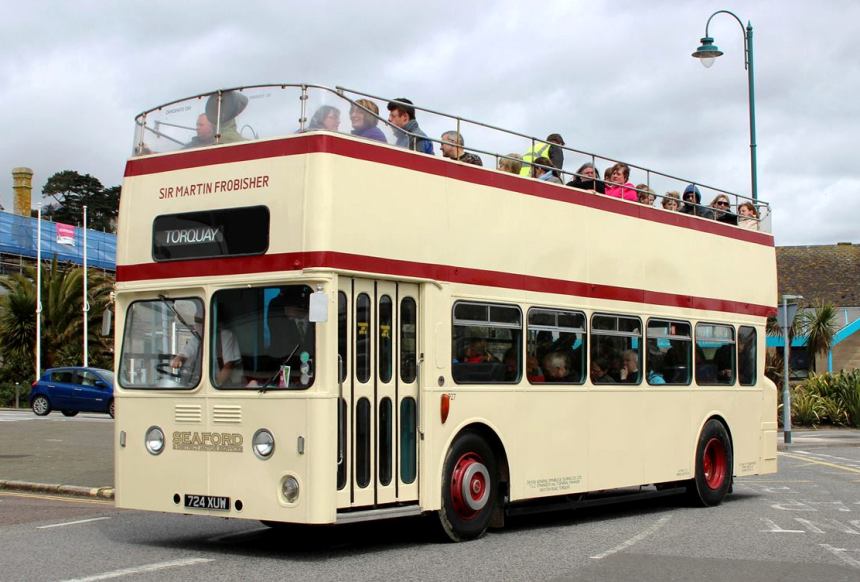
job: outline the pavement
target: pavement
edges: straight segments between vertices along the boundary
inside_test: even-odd
[[[114,499],[113,445],[114,421],[105,415],[82,414],[70,419],[56,413],[43,418],[37,417],[27,410],[0,409],[0,490],[25,491],[61,495],[110,499]],[[860,446],[860,429],[832,428],[810,430],[805,428],[791,431],[791,444],[785,444],[783,432],[778,433],[778,448],[781,452],[821,447]]]

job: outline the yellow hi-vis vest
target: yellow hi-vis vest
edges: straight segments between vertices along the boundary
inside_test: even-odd
[[[552,144],[536,141],[534,145],[522,156],[523,164],[519,174],[526,177],[531,176],[532,170],[532,164],[537,158],[542,157],[549,158],[549,151]]]

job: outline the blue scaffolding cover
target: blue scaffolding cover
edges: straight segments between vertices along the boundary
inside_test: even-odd
[[[41,231],[41,251],[43,260],[52,260],[55,256],[59,262],[71,262],[79,265],[83,265],[83,228],[42,220]],[[0,253],[19,255],[35,258],[37,254],[37,219],[0,211]],[[88,266],[115,271],[116,259],[116,235],[87,229],[87,262]]]

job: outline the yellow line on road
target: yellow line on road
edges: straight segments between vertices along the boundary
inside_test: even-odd
[[[114,505],[113,501],[107,500],[86,499],[69,497],[55,496],[40,494],[0,491],[0,496],[4,496],[30,498],[61,501],[75,503],[106,505]]]
[[[798,460],[801,460],[811,464],[816,464],[855,473],[860,474],[860,469],[858,469],[837,464],[814,459],[800,455],[791,454],[791,453],[780,452],[779,455]]]

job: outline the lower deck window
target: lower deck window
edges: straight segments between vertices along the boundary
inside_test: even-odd
[[[522,322],[521,313],[518,307],[512,306],[465,302],[457,302],[454,307],[452,346],[452,377],[456,383],[514,383],[520,380],[522,366]]]
[[[586,365],[586,341],[585,318],[584,313],[538,308],[533,308],[528,311],[528,338],[526,360],[526,372],[527,378],[531,384],[554,383],[562,383],[579,384],[584,382]]]
[[[674,385],[686,385],[690,383],[692,374],[692,347],[691,324],[687,322],[655,319],[650,319],[647,327],[646,380],[651,385],[669,384]]]
[[[695,371],[697,383],[701,385],[733,385],[735,380],[735,346],[734,327],[727,325],[701,323],[696,326]]]
[[[591,348],[591,365],[590,376],[593,384],[639,384],[643,378],[640,366],[642,345],[641,336],[641,322],[637,317],[597,314],[592,317]]]

